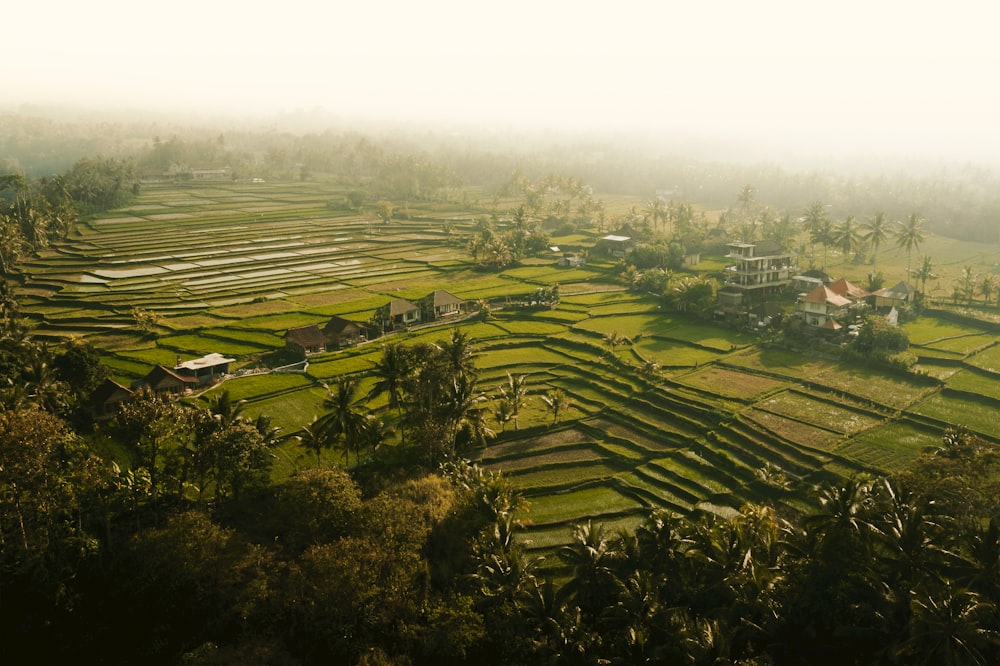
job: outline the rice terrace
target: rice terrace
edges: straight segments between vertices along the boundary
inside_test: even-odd
[[[523,376],[529,397],[514,423],[497,424],[497,437],[487,447],[466,453],[488,469],[503,471],[531,500],[525,533],[530,548],[542,553],[570,540],[572,524],[589,517],[610,526],[635,526],[650,507],[734,514],[744,503],[767,500],[797,511],[819,484],[867,472],[879,474],[904,469],[923,449],[937,445],[946,429],[959,423],[992,442],[998,439],[1000,356],[995,323],[928,312],[906,325],[918,363],[910,372],[888,372],[840,361],[835,353],[775,346],[772,337],[666,308],[661,298],[628,289],[616,268],[617,259],[597,249],[607,230],[592,225],[549,236],[552,249],[498,272],[477,270],[467,248],[483,211],[460,203],[395,202],[396,215],[381,217],[328,205],[344,195],[323,183],[267,181],[150,185],[128,206],[80,223],[70,237],[23,263],[22,307],[36,337],[52,340],[83,338],[99,349],[115,380],[126,387],[152,369],[217,354],[233,361],[225,382],[190,400],[206,400],[224,390],[246,403],[250,415],[269,414],[285,433],[293,433],[319,415],[329,384],[346,375],[357,376],[367,391],[385,342],[438,342],[458,328],[473,342],[481,392],[492,396],[503,384]],[[314,355],[294,373],[271,372],[289,330],[326,324],[332,317],[367,323],[392,300],[418,301],[442,289],[464,303],[461,315]],[[286,441],[273,474],[288,475],[306,454],[298,445]],[[717,274],[726,257],[705,254],[689,271]],[[568,398],[555,416],[541,398],[557,388]],[[558,302],[540,308],[537,294],[558,287]],[[559,266],[568,252],[587,256],[580,265]],[[137,327],[137,314],[153,314],[146,331]],[[384,399],[371,408],[389,411]],[[322,454],[342,462],[339,452]]]

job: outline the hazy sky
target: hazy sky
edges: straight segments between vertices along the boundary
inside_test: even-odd
[[[814,149],[917,153],[976,159],[1000,156],[1000,47],[994,1],[806,0],[570,1],[556,0],[352,0],[348,2],[186,0],[152,3],[119,0],[20,2],[4,10],[0,106],[68,102],[94,108],[121,107],[214,113],[222,111],[248,116],[320,106],[334,113],[392,118],[456,120],[478,124],[562,128],[651,129],[670,134],[690,132]]]

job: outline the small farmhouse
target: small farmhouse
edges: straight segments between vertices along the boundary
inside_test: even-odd
[[[633,249],[634,244],[630,236],[615,234],[610,234],[599,239],[598,247],[603,247],[608,255],[617,258],[624,258],[628,252]]]
[[[377,309],[375,315],[375,320],[381,322],[384,331],[404,328],[421,322],[421,313],[420,308],[408,301],[403,299],[397,299]]]
[[[181,362],[179,358],[173,371],[182,376],[195,379],[198,385],[208,384],[229,373],[229,364],[236,361],[232,358],[227,358],[218,353],[212,353],[203,357],[189,361]]]
[[[362,326],[352,321],[338,316],[333,316],[321,331],[324,337],[328,348],[339,348],[356,344],[366,339],[365,330]]]
[[[193,376],[184,376],[161,365],[156,365],[146,376],[132,383],[131,387],[132,391],[141,390],[149,390],[158,395],[172,395],[181,394],[193,389],[198,385],[198,380]]]
[[[890,307],[898,307],[911,301],[914,295],[914,290],[908,283],[902,281],[892,287],[880,289],[872,293],[874,300],[874,308],[879,309]]]
[[[325,351],[327,342],[327,338],[317,325],[311,325],[289,329],[284,335],[285,347],[290,351],[306,355],[316,354]]]
[[[103,383],[93,392],[90,398],[91,411],[95,420],[105,420],[113,417],[117,412],[122,402],[126,401],[133,396],[133,391],[110,379],[105,379]]]
[[[426,314],[428,319],[435,320],[445,317],[454,316],[460,314],[464,301],[450,293],[444,290],[437,290],[420,301]]]
[[[561,267],[578,267],[586,265],[586,258],[580,254],[568,252],[564,252],[559,259],[558,264]]]

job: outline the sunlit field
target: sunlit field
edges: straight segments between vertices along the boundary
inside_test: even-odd
[[[83,338],[98,347],[114,378],[127,385],[154,367],[217,352],[237,360],[233,369],[262,367],[283,345],[287,329],[326,322],[335,315],[363,323],[391,299],[418,299],[440,288],[470,303],[470,315],[444,324],[417,327],[346,349],[311,355],[304,373],[258,374],[228,380],[207,395],[227,389],[254,416],[266,414],[288,435],[321,414],[328,385],[345,375],[360,377],[367,391],[385,342],[438,343],[460,326],[474,344],[481,392],[491,402],[510,376],[525,376],[529,397],[515,424],[490,420],[498,435],[488,448],[465,453],[490,469],[506,472],[532,501],[526,540],[542,552],[568,540],[572,523],[592,517],[610,526],[633,525],[650,506],[731,514],[747,501],[765,501],[795,512],[819,483],[866,471],[878,473],[902,469],[952,425],[962,424],[993,439],[998,435],[1000,353],[994,332],[983,324],[926,316],[905,325],[916,353],[936,371],[906,375],[840,363],[832,353],[801,353],[767,343],[752,334],[671,310],[658,298],[629,292],[613,271],[614,262],[597,256],[583,268],[559,268],[555,251],[498,273],[477,270],[466,249],[475,213],[455,204],[408,204],[408,214],[383,225],[357,213],[330,210],[331,190],[319,183],[227,184],[148,187],[133,205],[87,223],[69,239],[28,262],[23,307],[39,339]],[[999,250],[934,237],[921,251],[932,254],[941,276],[928,286],[931,297],[944,297],[952,278],[967,264],[988,268],[1000,260]],[[877,263],[890,285],[903,278],[907,256],[889,246],[880,252]],[[278,451],[278,476],[315,462],[291,441]],[[592,249],[602,232],[585,227],[557,238],[565,246]],[[537,290],[558,284],[562,299],[556,307],[523,307]],[[570,401],[557,418],[541,399],[558,388]],[[135,309],[156,313],[157,322],[150,333],[136,328]],[[697,268],[712,276],[725,265],[724,257],[705,256]],[[847,263],[845,275],[862,284],[871,265]],[[787,484],[763,481],[764,468],[782,473]],[[837,273],[842,261],[831,247],[827,264]],[[394,420],[383,398],[369,407]],[[343,455],[329,451],[328,462],[344,464]],[[488,318],[477,310],[486,302],[493,308]],[[613,333],[625,342],[608,344]]]

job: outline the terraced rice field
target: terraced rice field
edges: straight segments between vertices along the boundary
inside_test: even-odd
[[[415,299],[441,288],[468,300],[489,299],[502,306],[489,320],[471,319],[458,323],[475,344],[482,392],[493,397],[509,373],[526,376],[529,403],[489,448],[469,453],[488,468],[506,472],[531,500],[527,538],[532,548],[543,552],[569,540],[572,523],[592,517],[610,528],[635,525],[650,507],[731,513],[746,501],[767,501],[791,511],[801,507],[815,484],[864,471],[883,472],[904,468],[951,424],[962,423],[985,435],[998,438],[1000,350],[990,332],[925,317],[908,327],[917,352],[949,370],[929,377],[892,375],[758,344],[750,335],[663,310],[656,299],[625,291],[599,258],[583,269],[558,269],[553,258],[539,258],[499,274],[475,272],[463,248],[474,215],[455,207],[409,205],[413,219],[371,225],[363,215],[329,211],[330,191],[318,183],[279,185],[219,184],[147,190],[134,205],[86,225],[77,235],[27,264],[30,278],[22,290],[35,335],[52,340],[79,334],[100,348],[115,377],[124,383],[143,376],[155,362],[170,366],[177,358],[219,351],[249,368],[278,347],[287,328],[321,323],[336,315],[362,321],[392,298]],[[248,375],[224,383],[234,398],[247,400],[250,415],[266,414],[288,432],[321,413],[326,383],[348,373],[360,377],[367,388],[384,339],[345,350],[312,356],[305,374]],[[512,304],[555,282],[564,296],[558,309],[517,309]],[[555,423],[539,397],[557,387],[573,401]],[[432,343],[448,337],[449,328],[431,327],[397,335],[396,341]],[[161,317],[154,336],[135,330],[132,308],[153,310]],[[279,455],[286,470],[308,461],[301,451],[285,446]],[[614,330],[632,339],[612,356],[601,338]],[[766,467],[784,473],[788,485],[770,483],[760,471]],[[660,374],[644,376],[639,370],[649,360],[661,365]],[[577,245],[596,238],[597,231],[576,233]],[[385,410],[384,398],[370,408]]]

